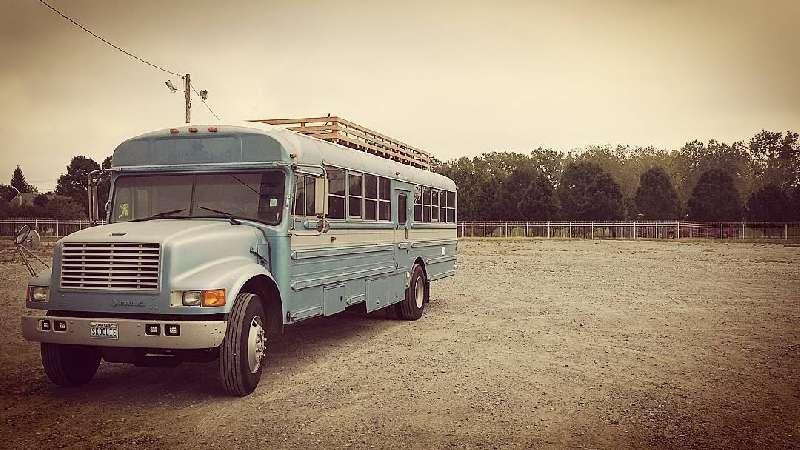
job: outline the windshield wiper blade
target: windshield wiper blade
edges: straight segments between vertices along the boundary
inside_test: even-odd
[[[180,208],[172,210],[161,212],[153,215],[142,218],[137,218],[130,221],[131,222],[138,222],[150,220],[160,218],[176,218],[174,217],[168,217],[174,214],[179,213],[186,210],[186,208]],[[182,216],[177,218],[183,218]]]
[[[203,206],[197,206],[198,208],[222,215],[229,220],[231,224],[236,225],[240,225],[241,223],[237,218],[236,216],[228,212],[223,211],[210,208]]]

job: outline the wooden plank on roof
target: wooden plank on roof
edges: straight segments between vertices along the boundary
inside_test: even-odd
[[[338,144],[349,148],[374,154],[420,168],[429,169],[431,164],[431,156],[426,152],[395,139],[336,116],[326,116],[324,117],[314,117],[290,119],[283,118],[250,120],[250,122],[257,122],[272,125],[294,125],[287,128],[288,130]]]

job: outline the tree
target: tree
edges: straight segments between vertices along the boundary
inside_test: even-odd
[[[732,221],[741,219],[741,203],[738,192],[733,179],[729,173],[720,169],[710,169],[700,176],[687,203],[688,209],[688,215],[691,220],[702,221]]]
[[[785,191],[775,184],[767,184],[759,190],[751,194],[747,202],[747,216],[749,220],[760,221],[791,221],[795,216],[790,197]]]
[[[17,190],[9,185],[0,185],[0,201],[10,202],[17,194]]]
[[[557,210],[554,194],[554,189],[546,175],[539,171],[532,163],[519,165],[509,176],[503,185],[502,199],[505,204],[503,220],[550,220],[555,217]]]
[[[675,219],[679,217],[680,204],[677,193],[672,184],[671,180],[662,167],[653,167],[640,175],[640,182],[634,200],[636,211],[646,219],[654,220],[663,219]]]
[[[28,183],[22,171],[21,167],[17,165],[14,171],[10,182],[10,186],[14,187],[21,193],[28,193],[35,192],[38,190],[36,188]]]
[[[596,164],[585,162],[578,162],[568,165],[565,169],[557,189],[557,195],[560,205],[561,213],[564,218],[572,220],[584,220],[589,221],[620,220],[623,216],[622,194],[619,186],[608,173],[604,171]]]
[[[70,197],[72,200],[88,209],[88,193],[87,184],[88,176],[92,171],[100,169],[100,165],[90,158],[83,156],[74,156],[66,168],[67,172],[59,177],[57,183],[55,192],[59,195]]]

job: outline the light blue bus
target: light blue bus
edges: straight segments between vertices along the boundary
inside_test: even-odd
[[[370,312],[389,307],[401,320],[419,320],[429,299],[430,281],[454,275],[456,258],[456,186],[452,180],[424,169],[286,130],[257,126],[181,127],[152,132],[125,141],[114,150],[106,224],[89,228],[63,238],[55,245],[52,269],[30,279],[26,304],[32,311],[21,320],[24,338],[41,343],[42,364],[51,381],[61,385],[78,385],[91,381],[101,360],[146,365],[218,360],[222,386],[227,393],[242,396],[255,390],[267,358],[269,337],[281,333],[284,327],[313,317],[334,315],[352,306]]]

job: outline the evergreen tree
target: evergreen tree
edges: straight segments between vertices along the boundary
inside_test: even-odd
[[[557,190],[557,194],[563,218],[571,220],[601,221],[620,220],[623,216],[623,209],[622,194],[619,186],[608,173],[604,171],[596,164],[585,162],[579,162],[568,165],[564,171]]]
[[[635,195],[634,200],[636,211],[646,219],[653,220],[676,219],[680,216],[680,207],[678,195],[669,177],[662,167],[653,167],[640,175],[640,183]]]
[[[28,193],[35,192],[38,190],[36,188],[28,183],[22,171],[21,167],[17,165],[13,173],[10,183],[11,186],[15,188],[21,193]]]
[[[700,176],[687,203],[688,209],[688,215],[691,220],[704,222],[715,221],[733,221],[741,219],[741,201],[733,179],[729,173],[721,169],[710,169]]]

